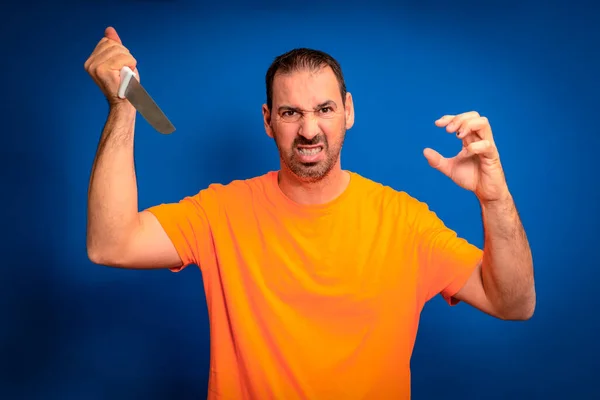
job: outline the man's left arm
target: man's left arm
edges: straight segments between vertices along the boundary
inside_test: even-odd
[[[508,194],[502,199],[486,202],[481,202],[482,215],[484,230],[484,245],[482,262],[475,270],[464,286],[454,297],[483,311],[498,318],[510,320],[525,320],[532,317],[536,303],[532,255],[525,231],[522,224],[512,196]]]
[[[463,147],[455,157],[445,158],[433,149],[425,149],[424,154],[430,165],[452,179],[457,185],[474,193],[480,202],[484,229],[484,246],[481,264],[476,268],[466,283],[453,297],[457,300],[463,301],[489,314],[502,319],[517,320],[529,319],[533,314],[536,302],[532,256],[529,244],[512,196],[508,188],[490,125],[488,119],[475,112],[469,112],[457,115],[446,115],[435,122],[438,127],[445,127],[447,132],[454,133],[462,141]]]

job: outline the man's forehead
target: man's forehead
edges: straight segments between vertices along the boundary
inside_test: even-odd
[[[274,77],[274,85],[278,83],[281,84],[285,84],[289,85],[301,82],[314,81],[318,81],[322,83],[329,82],[337,84],[337,79],[332,69],[328,66],[324,66],[318,69],[312,68],[300,68],[287,72],[278,71]]]
[[[339,88],[339,84],[336,77],[331,68],[327,67],[319,70],[305,69],[294,71],[287,73],[277,73],[274,78],[273,85],[273,100],[279,102],[294,102],[298,101],[315,103],[320,103],[327,99],[337,100],[340,95]]]

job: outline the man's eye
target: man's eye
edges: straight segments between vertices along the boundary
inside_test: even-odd
[[[283,116],[287,117],[292,116],[294,115],[295,111],[284,111],[283,114]]]
[[[323,113],[327,113],[333,111],[331,107],[325,107],[321,109],[322,114]]]

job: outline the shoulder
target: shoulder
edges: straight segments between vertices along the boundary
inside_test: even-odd
[[[262,175],[244,179],[237,179],[224,183],[215,182],[202,189],[194,195],[188,198],[203,204],[203,205],[210,204],[215,206],[229,204],[242,204],[246,201],[248,201],[259,193],[264,193],[273,177],[274,172],[270,171]]]
[[[239,179],[233,180],[227,183],[212,183],[207,188],[200,192],[212,192],[221,197],[225,197],[250,195],[252,192],[264,190],[273,178],[273,176],[276,172],[271,171],[261,175],[245,179]]]
[[[236,210],[243,213],[247,210],[247,207],[253,203],[252,197],[266,188],[270,179],[272,179],[272,171],[263,175],[247,179],[240,179],[231,181],[228,183],[213,183],[193,194],[186,195],[178,201],[162,203],[145,209],[151,212],[162,220],[166,218],[177,218],[181,219],[192,218],[219,218],[225,210],[232,211]]]
[[[358,194],[368,198],[378,198],[385,202],[395,203],[407,207],[418,207],[426,204],[420,201],[415,197],[409,194],[407,191],[395,188],[389,185],[383,184],[365,176],[355,172],[349,171],[352,177],[352,180]]]
[[[415,222],[422,219],[435,218],[435,214],[430,209],[428,204],[405,190],[399,189],[392,186],[381,183],[357,173],[350,171],[356,190],[357,195],[366,200],[374,202],[377,206],[392,212],[406,221]]]

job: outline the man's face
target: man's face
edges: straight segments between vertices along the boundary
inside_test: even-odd
[[[338,81],[330,66],[317,71],[305,70],[296,71],[288,74],[276,74],[273,84],[272,111],[268,110],[267,105],[262,106],[266,132],[274,139],[284,165],[303,181],[318,181],[339,164],[339,158],[346,131],[353,125],[353,110],[351,94],[347,94],[345,107],[343,104]]]

